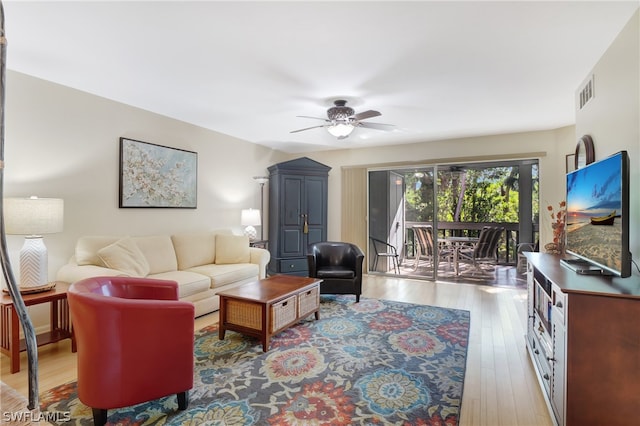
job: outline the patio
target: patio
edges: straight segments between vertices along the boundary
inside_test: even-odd
[[[422,249],[420,247],[433,247],[432,223],[416,222],[406,222],[404,229],[404,245],[398,249],[399,275],[419,279],[434,279],[442,281],[522,288],[526,287],[526,276],[517,270],[517,249],[519,242],[519,223],[462,223],[438,222],[437,240],[443,252],[447,252],[445,256],[441,254],[436,275],[434,275],[432,248]],[[471,248],[477,240],[481,230],[485,226],[502,228],[496,254],[496,262],[474,266],[470,261],[456,262],[454,247],[459,243],[461,247]],[[396,275],[392,258],[380,259],[377,266],[377,272]]]
[[[517,269],[515,265],[504,265],[498,264],[493,271],[483,271],[483,273],[478,273],[471,264],[461,263],[459,274],[456,275],[453,266],[444,261],[439,264],[436,280],[444,282],[464,283],[515,288],[526,288],[526,274],[517,274]],[[400,268],[400,275],[412,278],[420,278],[422,279],[433,276],[433,267],[430,261],[420,259],[417,270],[413,259],[409,259],[405,258],[401,263]],[[389,274],[393,274],[391,270]]]

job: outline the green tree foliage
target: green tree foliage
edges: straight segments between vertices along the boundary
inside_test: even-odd
[[[518,179],[518,167],[493,167],[480,169],[443,170],[438,172],[438,190],[437,197],[439,221],[458,222],[518,222],[518,204],[519,200]],[[406,192],[406,221],[429,222],[433,220],[432,214],[433,208],[433,174],[429,172],[405,173]],[[537,175],[534,180],[534,197],[537,197]],[[537,202],[534,202],[535,210],[534,214],[537,218]]]
[[[417,172],[405,174],[405,182],[406,188],[405,192],[406,202],[405,220],[412,222],[429,222],[433,221],[433,202],[434,198],[433,174],[432,172]]]

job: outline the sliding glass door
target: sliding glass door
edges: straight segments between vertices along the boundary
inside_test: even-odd
[[[434,279],[453,272],[449,259],[439,255],[441,250],[444,254],[444,241],[453,237],[477,237],[483,226],[499,226],[505,229],[498,249],[499,263],[506,265],[516,264],[518,243],[535,243],[537,239],[538,221],[538,174],[537,159],[479,163],[430,165],[382,170],[368,170],[368,221],[370,244],[368,270],[373,273],[396,274]],[[373,244],[374,239],[385,243],[385,250]],[[393,252],[397,253],[399,272],[395,266]]]
[[[435,190],[434,181],[435,171],[434,167],[421,167],[419,168],[369,171],[368,182],[369,205],[368,209],[369,227],[369,271],[413,276],[422,262],[426,268],[421,269],[420,276],[435,278],[435,270],[433,263],[427,265],[433,257],[433,253],[414,234],[414,224],[420,224],[434,226],[435,208]],[[393,254],[397,255],[399,270],[397,271]]]

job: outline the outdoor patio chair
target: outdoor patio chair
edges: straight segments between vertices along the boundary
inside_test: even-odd
[[[526,273],[527,265],[527,260],[524,254],[526,252],[535,252],[539,251],[539,243],[521,243],[517,245],[517,265],[516,269],[517,273],[522,275]]]
[[[470,263],[473,267],[473,272],[479,271],[482,272],[489,269],[481,267],[484,265],[493,265],[491,271],[495,271],[495,267],[498,261],[498,254],[497,250],[499,241],[504,231],[504,227],[496,227],[486,226],[482,228],[478,241],[471,246],[459,249],[457,253],[457,261],[461,263]]]
[[[374,252],[374,261],[372,267],[373,271],[377,271],[378,262],[380,257],[384,258],[391,259],[392,265],[395,273],[399,275],[400,271],[399,255],[398,255],[396,247],[384,241],[371,237],[369,238],[373,244]]]
[[[433,229],[431,225],[413,225],[412,227],[417,244],[415,258],[414,271],[417,270],[421,258],[424,258],[430,261],[432,266],[434,266],[434,259],[435,245],[433,235]],[[446,259],[451,265],[453,250],[445,244],[438,246],[438,255],[439,259]]]

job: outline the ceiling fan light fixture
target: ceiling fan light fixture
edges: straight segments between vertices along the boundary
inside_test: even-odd
[[[326,127],[328,132],[333,136],[339,138],[345,138],[349,136],[353,131],[355,127],[354,125],[348,122],[336,122]]]
[[[356,114],[352,108],[346,106],[347,100],[334,100],[334,106],[327,110],[327,119],[317,117],[305,116],[299,116],[297,117],[315,119],[324,121],[326,124],[308,127],[291,131],[290,133],[294,133],[322,127],[326,128],[329,133],[338,139],[345,139],[351,134],[356,127],[360,127],[384,130],[391,125],[376,123],[363,122],[363,120],[380,116],[380,112],[373,110],[364,111]],[[366,134],[361,137],[366,138]]]

